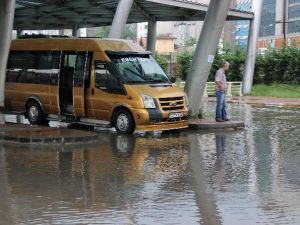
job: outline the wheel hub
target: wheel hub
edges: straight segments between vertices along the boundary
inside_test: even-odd
[[[29,109],[29,111],[28,116],[31,121],[36,121],[38,117],[39,112],[38,111],[37,107],[35,106],[31,106]]]
[[[117,125],[118,129],[120,129],[122,131],[126,131],[128,129],[129,125],[129,118],[124,114],[120,114],[117,119]]]

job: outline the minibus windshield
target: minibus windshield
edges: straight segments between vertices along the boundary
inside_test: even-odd
[[[113,59],[113,63],[114,62],[122,77],[125,81],[125,83],[133,84],[154,83],[171,83],[168,77],[165,73],[157,63],[151,56],[148,58],[142,57],[136,56],[138,57],[125,57],[117,58]]]

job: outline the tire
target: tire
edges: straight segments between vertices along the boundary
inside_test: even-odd
[[[29,119],[30,124],[35,125],[40,125],[45,124],[45,116],[41,107],[37,102],[33,101],[32,101],[28,103],[26,110],[26,114],[28,121]]]
[[[132,114],[127,110],[122,109],[118,111],[114,114],[114,116],[113,123],[118,133],[125,134],[131,134],[134,132],[135,128],[135,123]]]

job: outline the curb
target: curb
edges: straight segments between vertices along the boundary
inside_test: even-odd
[[[240,129],[240,128],[244,129],[245,127],[245,123],[242,121],[236,121],[220,122],[216,122],[212,120],[193,119],[192,119],[188,122],[190,130],[191,129],[212,130],[231,129]]]

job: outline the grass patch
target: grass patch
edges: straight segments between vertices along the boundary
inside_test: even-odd
[[[268,85],[262,84],[258,84],[253,86],[252,91],[250,95],[253,96],[268,96],[272,97],[291,98],[300,98],[300,85],[279,84],[274,84]]]

